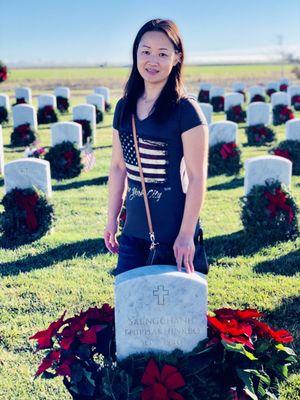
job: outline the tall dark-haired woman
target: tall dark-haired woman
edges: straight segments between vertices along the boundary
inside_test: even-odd
[[[195,239],[200,229],[199,215],[203,205],[206,190],[208,147],[208,127],[204,116],[197,101],[185,95],[181,73],[184,56],[183,45],[176,25],[172,21],[158,19],[147,22],[139,31],[133,45],[133,64],[131,73],[125,88],[124,95],[117,103],[113,123],[113,143],[109,182],[108,220],[104,233],[105,245],[111,253],[118,253],[118,261],[114,275],[145,265],[149,253],[150,241],[140,176],[134,144],[131,116],[134,115],[138,140],[139,150],[156,241],[170,246],[172,255],[168,261],[169,265],[176,265],[180,272],[184,266],[188,273],[194,272]],[[126,219],[119,243],[116,238],[118,227],[118,218],[122,207],[125,185],[127,189],[126,198]]]

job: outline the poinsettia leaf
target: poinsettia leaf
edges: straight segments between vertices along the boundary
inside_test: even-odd
[[[42,375],[41,376],[42,379],[46,379],[46,380],[55,378],[56,376],[57,378],[57,374],[49,372],[50,371],[44,371]]]
[[[84,379],[80,383],[79,381],[78,387],[81,395],[86,396],[93,396],[95,390],[95,386],[90,383],[89,381]]]
[[[288,366],[286,364],[282,365],[279,364],[275,365],[275,367],[276,370],[282,378],[287,378],[288,374]]]
[[[266,393],[267,397],[268,395],[268,400],[270,399],[271,400],[278,400],[278,397],[273,393],[271,393],[267,388]]]
[[[254,400],[258,400],[258,398],[256,394],[251,376],[251,373],[246,370],[238,369],[236,369],[238,377],[241,379],[245,386],[244,389],[245,393],[252,399]]]
[[[83,368],[81,364],[79,363],[74,363],[71,367],[71,371],[72,383],[75,382],[80,382],[82,380],[83,374]]]
[[[88,344],[82,344],[78,347],[77,352],[78,356],[84,360],[88,360],[86,359],[90,358],[91,353],[90,348]]]
[[[292,348],[290,348],[285,346],[281,343],[280,343],[275,346],[278,351],[287,353],[289,355],[296,356],[296,355]]]
[[[226,341],[222,340],[222,343],[226,350],[231,351],[237,352],[244,355],[251,360],[257,360],[257,358],[250,352],[246,350],[244,346],[240,343],[227,343]]]

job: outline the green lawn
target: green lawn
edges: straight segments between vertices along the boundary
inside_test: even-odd
[[[52,381],[32,380],[42,355],[32,353],[33,343],[28,337],[46,326],[67,308],[69,316],[83,309],[106,302],[113,304],[113,279],[109,273],[116,263],[116,257],[105,252],[102,235],[106,220],[107,198],[107,180],[111,150],[111,127],[113,112],[105,115],[104,123],[98,127],[95,144],[97,161],[95,169],[72,180],[60,182],[53,181],[53,200],[57,219],[53,233],[30,245],[26,245],[14,250],[0,249],[0,269],[1,279],[0,302],[1,306],[0,321],[0,400],[16,400],[69,399],[68,395],[59,379]],[[239,198],[243,193],[243,170],[241,176],[235,178],[222,176],[209,178],[207,195],[202,217],[205,233],[207,249],[211,264],[211,271],[208,277],[209,291],[208,301],[210,310],[223,306],[234,307],[254,307],[267,313],[269,322],[276,327],[289,329],[295,337],[294,348],[299,350],[300,336],[300,278],[299,274],[300,258],[299,249],[300,239],[270,246],[246,240],[241,230]],[[286,384],[282,386],[281,399],[288,400],[300,399],[300,372],[298,363]],[[12,149],[8,147],[11,129],[11,125],[4,128],[5,157],[6,162],[22,157],[22,149]],[[253,156],[266,154],[267,148],[243,147],[243,160]],[[40,140],[45,147],[50,145],[50,130],[47,126],[39,129]],[[300,177],[292,177],[292,192],[300,204]],[[16,81],[24,79],[28,71],[14,72]],[[242,124],[238,138],[241,144],[247,142]],[[284,138],[284,128],[275,127],[279,141]],[[86,100],[78,95],[72,102],[73,106]],[[41,79],[46,72],[46,79],[51,79],[49,70],[40,70]],[[3,195],[3,180],[0,176],[0,199]],[[66,115],[59,120],[70,120],[72,115]],[[214,120],[223,119],[223,115],[214,115]],[[124,70],[118,69],[118,73],[123,74]]]

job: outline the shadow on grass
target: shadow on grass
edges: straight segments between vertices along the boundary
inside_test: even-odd
[[[291,343],[286,344],[291,348],[300,355],[299,348],[300,350],[300,296],[292,296],[294,297],[285,298],[279,306],[267,314],[266,321],[273,327],[277,329],[285,329],[289,331],[292,335],[295,340]],[[291,371],[299,370],[300,366],[300,358],[298,358],[298,362],[291,368]]]
[[[222,235],[210,238],[205,239],[204,242],[205,248],[210,262],[213,262],[221,258],[226,257],[248,256],[256,253],[262,248],[270,246],[274,246],[277,242],[265,242],[249,236],[242,230],[230,234]]]
[[[40,254],[32,256],[28,256],[20,260],[11,262],[2,263],[0,266],[0,276],[14,276],[20,273],[29,272],[33,270],[49,267],[56,263],[75,258],[84,256],[90,258],[97,255],[110,253],[105,246],[104,239],[100,238],[98,239],[89,239],[68,244],[64,244]]]
[[[289,276],[293,276],[298,272],[300,272],[300,250],[296,250],[285,255],[281,257],[266,261],[258,264],[254,267],[254,271],[258,273],[271,273],[279,275]]]
[[[112,145],[105,145],[103,146],[99,146],[93,147],[93,150],[101,149],[112,148]]]
[[[241,186],[243,186],[244,180],[244,178],[239,178],[235,177],[230,181],[226,183],[223,183],[215,185],[208,187],[208,191],[215,190],[228,190],[237,188]]]
[[[108,176],[103,176],[105,177],[100,177],[88,180],[78,181],[70,183],[58,185],[60,184],[57,184],[52,186],[53,191],[59,191],[73,189],[79,188],[85,186],[105,185],[108,181]]]

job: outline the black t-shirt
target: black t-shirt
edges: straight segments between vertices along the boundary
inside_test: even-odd
[[[184,184],[186,176],[183,155],[182,133],[196,126],[207,123],[198,103],[195,99],[186,97],[181,99],[168,119],[162,123],[156,123],[152,114],[142,120],[135,116],[137,135],[147,194],[155,237],[158,242],[173,244],[180,230],[185,205],[186,191]],[[133,134],[131,126],[131,118],[124,118],[120,124],[120,116],[124,99],[120,98],[116,106],[113,122],[113,127],[118,131],[127,171],[128,187],[126,198],[126,220],[122,231],[128,235],[149,240],[149,232],[142,190],[134,144]],[[195,234],[197,234],[199,227],[199,220],[195,228]]]

